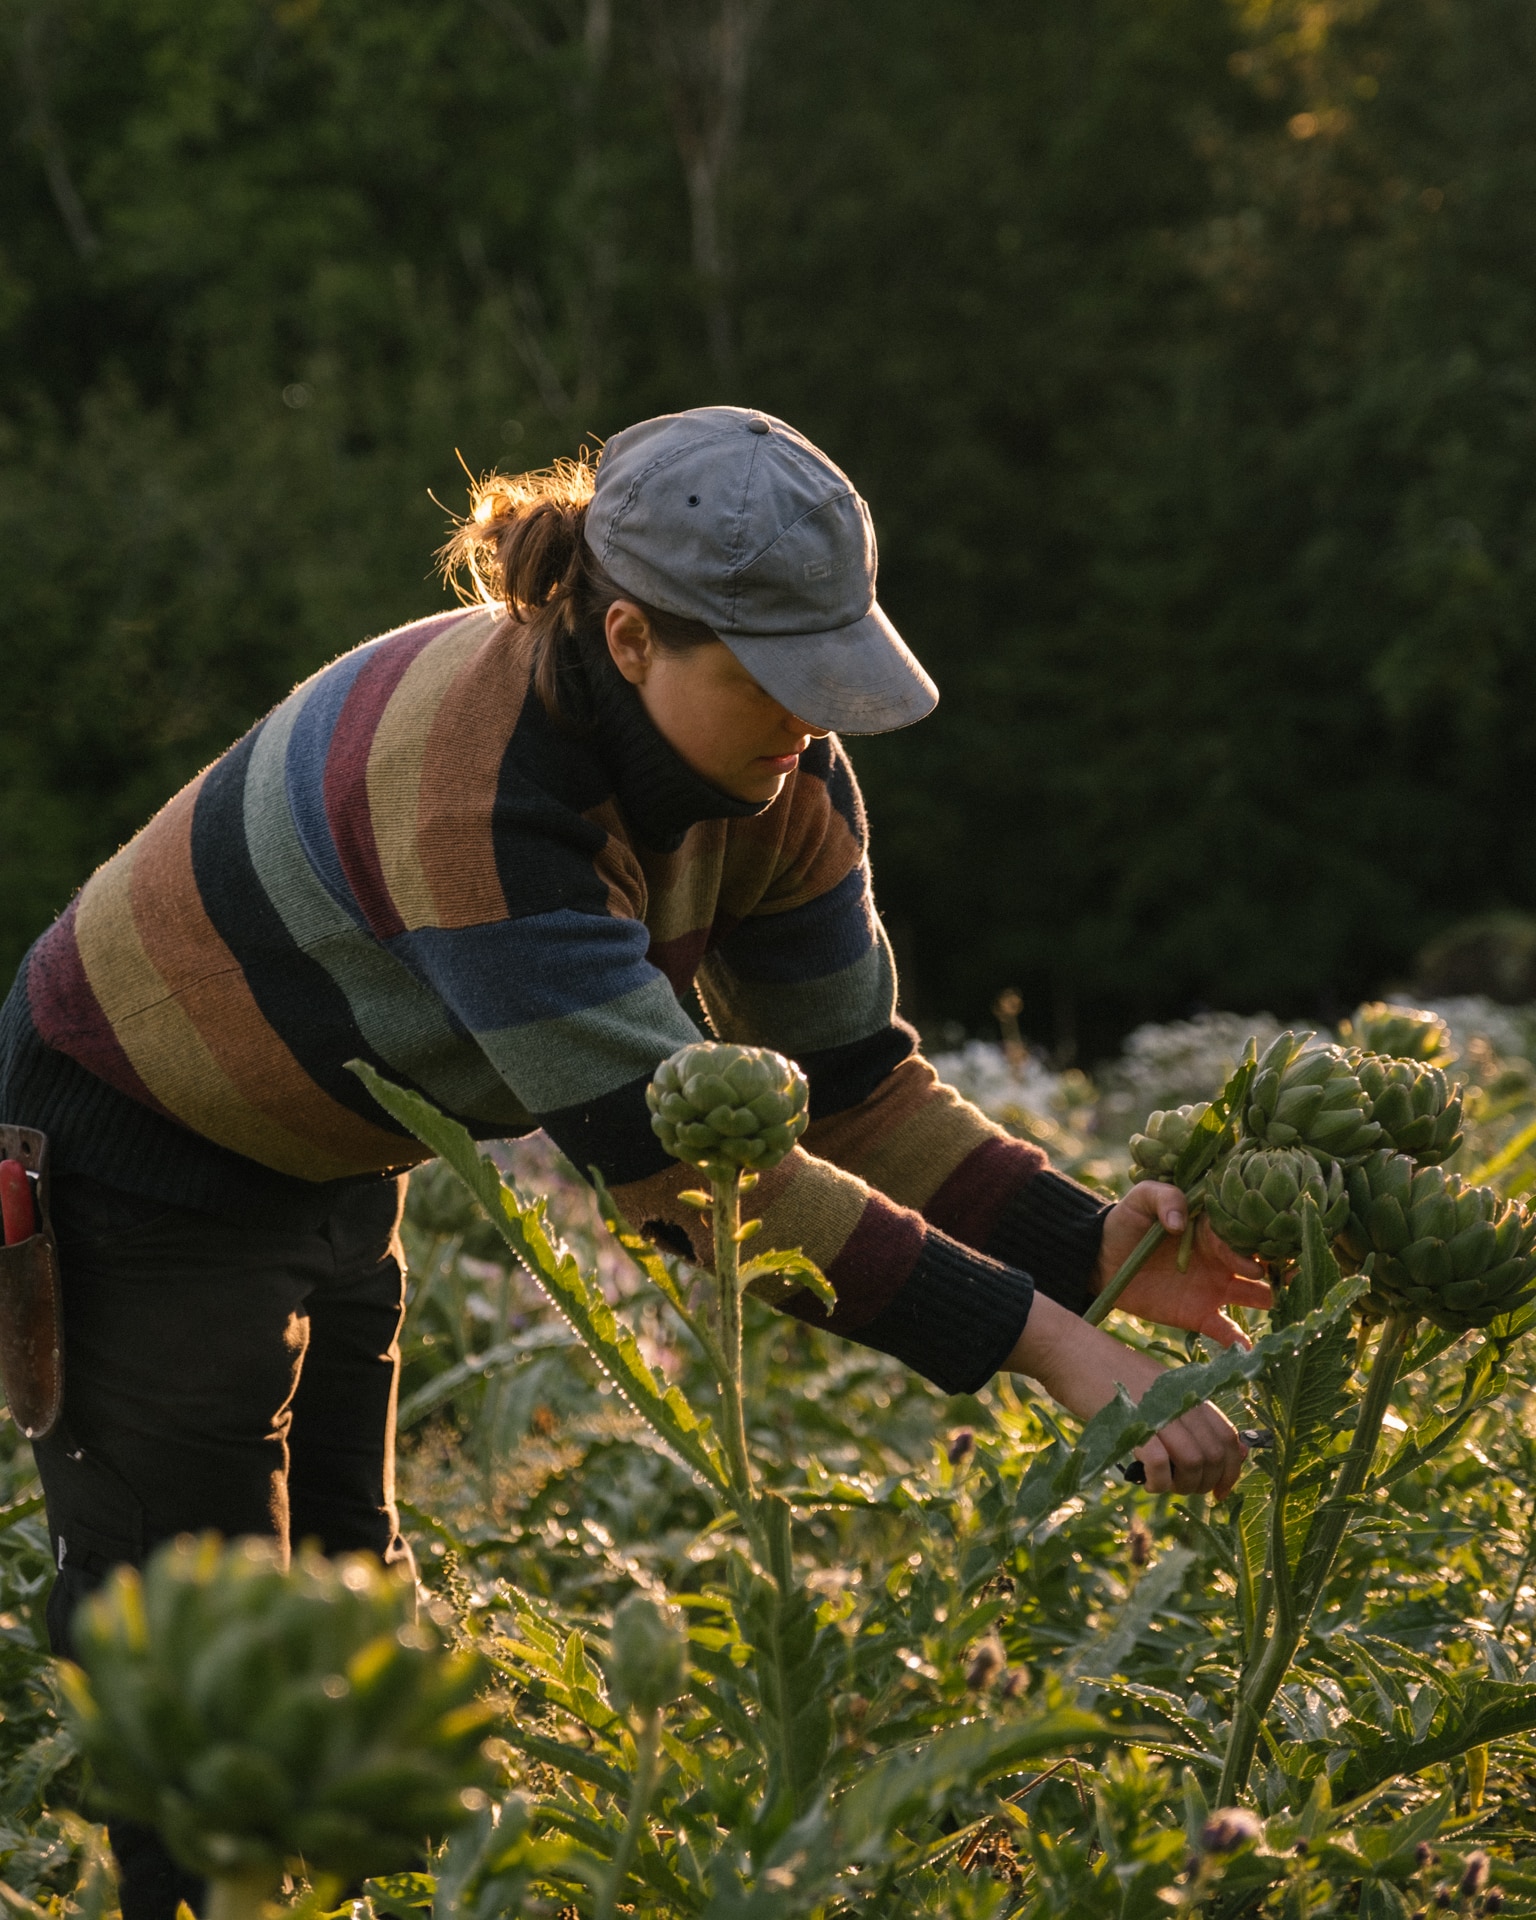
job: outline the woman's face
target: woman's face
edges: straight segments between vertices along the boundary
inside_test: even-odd
[[[605,626],[609,650],[620,672],[635,688],[652,723],[690,768],[716,787],[737,798],[765,804],[775,798],[811,740],[824,737],[829,729],[812,727],[788,711],[758,685],[723,643],[716,641],[678,652],[660,648],[642,611],[632,603],[619,600],[608,609]]]

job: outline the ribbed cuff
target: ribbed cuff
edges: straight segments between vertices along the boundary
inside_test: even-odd
[[[1009,1357],[1027,1322],[1036,1287],[1029,1275],[970,1249],[934,1229],[927,1230],[916,1266],[898,1293],[876,1317],[845,1336],[898,1359],[947,1393],[978,1392]]]
[[[986,1252],[994,1258],[1027,1271],[1041,1293],[1080,1316],[1091,1299],[1090,1279],[1097,1265],[1109,1203],[1062,1175],[1043,1170],[1019,1190],[1005,1209],[987,1243]]]

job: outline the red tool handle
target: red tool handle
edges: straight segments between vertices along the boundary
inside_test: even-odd
[[[16,1245],[32,1237],[36,1230],[34,1203],[30,1183],[24,1166],[19,1160],[7,1159],[0,1162],[0,1220],[3,1224],[4,1245]]]

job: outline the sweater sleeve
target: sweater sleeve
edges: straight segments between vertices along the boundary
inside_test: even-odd
[[[814,759],[807,754],[779,848],[775,876],[752,907],[709,952],[699,971],[699,989],[713,1028],[724,1038],[774,1046],[799,1061],[810,1080],[812,1124],[794,1161],[829,1167],[851,1177],[865,1197],[856,1218],[848,1191],[838,1232],[796,1190],[794,1173],[762,1206],[771,1244],[803,1244],[838,1288],[838,1308],[830,1316],[805,1292],[785,1302],[787,1311],[891,1352],[946,1387],[979,1385],[1007,1357],[1024,1326],[1035,1287],[1079,1313],[1087,1303],[1106,1207],[1095,1196],[1049,1169],[1041,1150],[1014,1139],[940,1081],[917,1051],[915,1033],[897,1016],[894,960],[872,898],[864,811],[850,765],[835,739]],[[903,1221],[901,1258],[885,1241]]]
[[[669,1158],[652,1132],[644,1092],[658,1062],[702,1033],[680,998],[698,963],[645,920],[649,875],[600,806],[574,813],[504,767],[497,794],[494,839],[503,912],[483,918],[438,915],[393,932],[389,949],[438,996],[528,1112],[582,1171],[598,1168],[634,1224],[706,1261],[710,1252],[699,1215],[679,1200],[698,1175]],[[835,742],[827,745],[775,807],[738,825],[735,864],[727,854],[699,986],[717,1032],[758,1039],[811,1062],[815,1087],[839,1084],[825,1064],[910,1048],[912,1038],[894,1025],[894,973],[869,897],[856,786]],[[1015,1265],[966,1245],[927,1218],[915,1197],[882,1191],[857,1168],[803,1145],[758,1184],[748,1212],[764,1222],[753,1250],[801,1249],[825,1271],[839,1297],[830,1314],[802,1287],[785,1288],[772,1304],[903,1359],[947,1391],[978,1389],[1008,1356],[1028,1317],[1034,1282]],[[723,837],[708,826],[689,836],[673,860],[708,883],[704,851]]]
[[[885,1194],[918,1210],[930,1225],[967,1247],[1029,1272],[1039,1290],[1075,1313],[1082,1313],[1091,1297],[1090,1282],[1098,1257],[1108,1203],[1050,1167],[1042,1150],[1009,1135],[938,1078],[899,1023],[884,1047],[850,1048],[815,1058],[807,1069],[818,1092],[805,1145],[827,1160],[853,1171]],[[866,1081],[897,1048],[897,1034],[907,1045],[903,1056],[866,1091]]]
[[[710,1251],[698,1214],[678,1197],[699,1175],[668,1157],[651,1129],[645,1091],[657,1064],[678,1047],[704,1036],[655,962],[652,935],[637,912],[643,879],[623,842],[590,820],[560,820],[538,807],[516,820],[517,796],[503,785],[500,839],[505,846],[517,830],[521,912],[457,927],[423,925],[396,933],[390,948],[436,995],[527,1111],[581,1171],[600,1170],[629,1220],[707,1264]],[[928,1225],[921,1212],[875,1190],[855,1172],[798,1148],[752,1193],[750,1213],[765,1221],[753,1250],[801,1249],[824,1269],[840,1298],[829,1316],[803,1287],[787,1288],[770,1303],[900,1357],[947,1391],[979,1388],[1006,1358],[1026,1320],[1033,1290],[1027,1275],[962,1247]]]

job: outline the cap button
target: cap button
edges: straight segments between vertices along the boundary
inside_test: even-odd
[[[767,434],[771,430],[769,421],[759,416],[754,416],[747,422],[749,430],[757,434]]]

